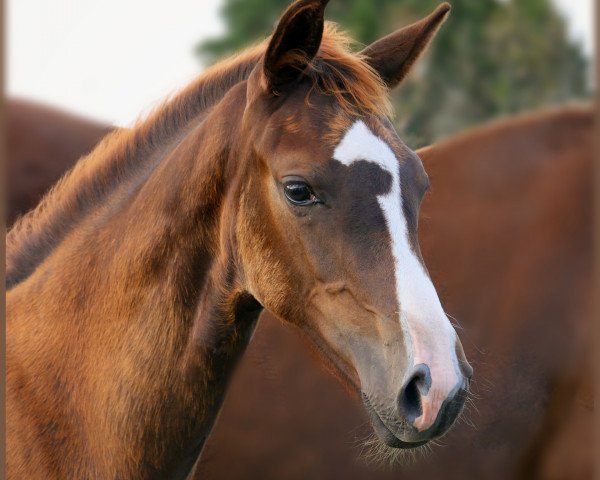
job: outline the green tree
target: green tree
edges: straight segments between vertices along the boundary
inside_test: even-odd
[[[394,95],[397,128],[405,140],[415,148],[500,115],[508,115],[531,109],[589,96],[586,80],[589,66],[580,46],[568,39],[565,20],[555,9],[550,0],[453,0],[451,16],[440,31],[427,55],[400,89]],[[327,16],[350,32],[358,42],[357,49],[402,25],[423,17],[439,4],[439,0],[334,0],[328,5]],[[225,0],[222,12],[226,27],[226,35],[203,42],[198,48],[198,53],[203,60],[210,63],[270,34],[278,17],[290,2],[286,0]]]

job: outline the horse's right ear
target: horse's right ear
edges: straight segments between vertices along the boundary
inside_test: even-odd
[[[324,9],[329,0],[297,0],[283,14],[270,41],[265,54],[263,68],[268,87],[272,91],[277,91],[281,87],[294,81],[300,76],[317,53],[322,39],[324,24]]]
[[[396,87],[405,77],[416,61],[426,48],[443,22],[447,17],[451,7],[448,3],[442,3],[430,15],[379,40],[366,47],[361,53],[369,65],[375,70],[390,89]]]

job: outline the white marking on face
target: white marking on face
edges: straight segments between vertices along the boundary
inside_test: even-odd
[[[404,335],[406,350],[408,356],[407,375],[411,372],[411,366],[423,363],[429,366],[432,378],[432,385],[422,404],[423,414],[417,418],[415,424],[419,430],[425,430],[434,422],[442,403],[459,382],[458,363],[455,352],[456,334],[444,312],[434,287],[417,256],[410,246],[407,224],[402,206],[402,196],[398,161],[390,146],[371,132],[364,122],[359,120],[352,125],[334,151],[333,158],[348,166],[357,161],[367,161],[376,163],[393,177],[391,188],[387,194],[378,196],[378,201],[382,209],[390,235],[392,252],[394,259],[397,301],[400,308],[399,319]]]

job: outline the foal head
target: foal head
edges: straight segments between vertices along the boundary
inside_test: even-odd
[[[235,235],[246,288],[265,308],[305,331],[338,374],[361,394],[377,435],[389,446],[411,448],[443,434],[461,412],[472,373],[455,332],[443,310],[423,262],[417,240],[417,221],[420,202],[428,187],[428,179],[419,157],[400,140],[387,116],[387,90],[401,81],[444,19],[450,7],[443,5],[428,17],[370,45],[357,56],[343,47],[343,37],[323,22],[324,0],[299,0],[284,13],[263,57],[247,80],[246,105],[242,120],[248,156],[240,165]]]

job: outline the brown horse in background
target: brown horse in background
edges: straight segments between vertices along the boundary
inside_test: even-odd
[[[369,46],[358,56],[348,52],[346,38],[323,25],[325,1],[303,0],[290,6],[268,43],[212,70],[134,129],[113,134],[73,169],[33,211],[17,222],[7,237],[7,382],[8,472],[10,478],[186,478],[197,459],[221,405],[230,374],[247,345],[263,306],[305,333],[323,357],[350,389],[360,394],[382,448],[390,452],[417,447],[444,434],[460,414],[472,371],[421,261],[416,232],[419,203],[429,184],[419,158],[399,140],[388,119],[387,89],[400,83],[450,10],[445,4],[428,17]]]
[[[498,122],[417,152],[432,174],[434,187],[422,206],[420,239],[434,279],[443,287],[443,297],[465,330],[467,354],[478,361],[474,387],[479,397],[477,408],[468,415],[469,423],[456,425],[447,444],[417,465],[420,479],[448,478],[521,479],[588,479],[593,476],[592,437],[593,396],[589,382],[591,340],[583,333],[590,328],[591,316],[586,310],[591,294],[590,180],[592,165],[593,109],[569,107]],[[340,448],[349,438],[364,435],[359,425],[364,415],[359,407],[322,371],[294,332],[268,314],[263,314],[201,460],[196,478],[378,478],[383,475],[365,471],[353,463],[355,448]],[[51,178],[58,178],[65,170],[63,158],[54,153],[69,150],[71,164],[101,138],[108,127],[100,126],[79,153],[74,147],[82,129],[68,130],[75,117],[52,137],[56,149],[35,159]],[[24,139],[33,144],[45,142],[43,120],[60,118],[41,111],[41,120],[35,120],[35,107],[29,106],[27,121],[8,124],[8,138]],[[538,315],[545,315],[545,323],[561,334],[540,334],[534,343],[528,340]],[[526,354],[536,362],[526,366],[520,385],[512,386],[513,364]],[[544,251],[558,262],[561,271],[551,276],[531,251]],[[8,172],[18,170],[24,148],[13,148],[9,153]],[[8,177],[18,198],[27,198],[27,185]],[[578,348],[560,349],[560,364],[552,348],[563,338]],[[529,204],[531,211],[526,218],[514,217],[515,204]],[[510,259],[515,244],[528,252],[518,258],[518,273]],[[20,216],[30,207],[10,203],[10,218]],[[537,408],[524,418],[521,407],[530,397]],[[19,103],[8,102],[9,119],[18,117]],[[485,243],[466,243],[465,231],[474,240],[486,231]],[[395,473],[393,478],[412,478],[411,473]],[[564,302],[560,309],[552,308],[553,302]],[[571,210],[578,213],[565,224]],[[485,283],[477,281],[495,272]],[[28,134],[15,135],[17,127]],[[490,361],[490,357],[503,358],[500,362]]]
[[[574,107],[538,115],[528,115],[519,119],[494,125],[420,152],[438,190],[432,192],[430,203],[423,206],[422,244],[433,278],[441,284],[448,311],[460,321],[479,376],[477,410],[472,416],[475,429],[461,427],[449,435],[444,455],[450,472],[459,472],[455,478],[589,479],[593,477],[593,447],[592,318],[592,173],[594,142],[594,109]],[[465,457],[486,459],[486,463],[474,466],[464,462]],[[463,446],[469,444],[475,447],[470,453]]]
[[[18,216],[23,214],[36,206],[51,185],[57,182],[64,172],[74,164],[76,160],[91,151],[101,138],[111,131],[110,127],[64,112],[19,99],[11,99],[6,102],[7,153],[8,158],[7,169],[8,205],[7,224],[12,225]]]

